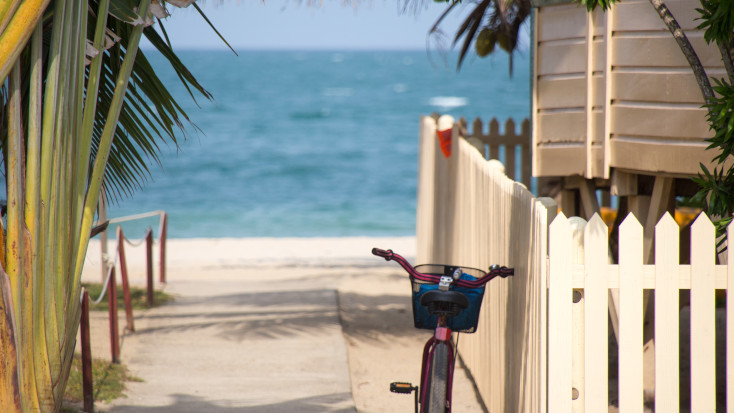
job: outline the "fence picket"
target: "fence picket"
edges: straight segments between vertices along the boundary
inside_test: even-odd
[[[572,362],[571,369],[573,394],[572,411],[575,413],[580,413],[584,412],[585,399],[585,387],[584,360],[585,352],[584,329],[584,297],[583,290],[572,290],[572,354]],[[572,228],[572,265],[584,265],[584,232],[587,222],[581,217],[574,216],[568,219]]]
[[[642,227],[633,214],[629,214],[620,226],[619,233],[619,327],[618,363],[619,367],[618,381],[619,391],[619,409],[625,413],[643,413],[643,314],[642,279],[643,257],[642,251],[643,231]]]
[[[548,377],[554,378],[548,382],[548,413],[567,413],[571,411],[572,403],[572,381],[570,368],[572,361],[571,323],[572,315],[572,258],[571,227],[564,214],[560,213],[554,220],[550,226],[549,252],[550,250],[548,292],[548,331],[555,332],[548,335]]]
[[[691,384],[691,412],[714,412],[716,408],[715,363],[715,237],[714,226],[705,214],[701,214],[692,225],[691,246],[691,308],[690,312],[691,336],[690,348]]]
[[[674,332],[679,332],[679,289],[678,285],[679,263],[679,237],[680,227],[667,211],[655,227],[655,406],[660,412],[679,413],[679,377],[680,373],[679,352],[679,334]]]
[[[432,117],[423,116],[420,123],[419,138],[419,149],[417,195],[417,202],[421,207],[416,209],[416,261],[420,263],[428,262],[433,247],[434,219],[434,198],[435,186],[434,173],[435,165],[434,161],[436,141],[436,122]]]
[[[585,253],[584,287],[585,291],[585,332],[584,336],[585,348],[584,362],[585,366],[585,412],[597,412],[608,411],[608,364],[605,357],[599,357],[599,354],[608,354],[608,300],[607,277],[608,245],[607,235],[609,230],[599,215],[595,213],[586,225],[584,237]]]

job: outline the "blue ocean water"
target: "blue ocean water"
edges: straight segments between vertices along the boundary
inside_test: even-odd
[[[419,117],[436,112],[469,119],[498,117],[502,124],[507,117],[519,119],[529,116],[529,58],[526,53],[515,56],[513,75],[508,74],[507,54],[502,53],[487,59],[468,59],[459,73],[455,72],[456,55],[443,56],[423,51],[246,51],[237,56],[225,51],[182,51],[179,55],[199,81],[214,95],[214,103],[199,98],[197,107],[176,77],[155,53],[148,53],[156,69],[201,132],[192,132],[179,149],[163,147],[162,168],[153,167],[153,177],[143,190],[109,208],[110,218],[162,209],[168,213],[169,237],[303,237],[326,236],[397,236],[414,235]],[[128,236],[135,239],[148,226],[158,227],[155,219],[122,224]]]

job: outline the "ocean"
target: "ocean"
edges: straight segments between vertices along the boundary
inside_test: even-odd
[[[196,104],[156,52],[147,53],[158,73],[199,130],[189,127],[189,138],[179,148],[162,146],[162,167],[152,166],[152,176],[141,190],[109,207],[108,217],[112,218],[164,209],[167,213],[169,238],[398,236],[415,235],[415,224],[418,134],[420,116],[436,112],[469,119],[497,117],[502,124],[509,117],[519,120],[529,116],[530,78],[528,52],[515,55],[513,75],[509,75],[507,54],[501,52],[484,60],[470,55],[457,73],[455,54],[419,51],[245,51],[236,56],[226,51],[183,51],[178,54],[203,86],[215,95],[213,103],[199,97]],[[122,224],[128,238],[140,238],[148,225],[158,229],[156,217]]]

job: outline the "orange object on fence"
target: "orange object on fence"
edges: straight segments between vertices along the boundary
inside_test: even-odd
[[[439,130],[436,132],[439,140],[439,144],[442,152],[446,158],[449,158],[451,154],[452,129],[448,129],[444,130]]]
[[[451,155],[452,137],[454,122],[454,118],[449,115],[444,115],[439,117],[437,121],[437,132],[436,132],[441,150],[445,157],[449,158]]]

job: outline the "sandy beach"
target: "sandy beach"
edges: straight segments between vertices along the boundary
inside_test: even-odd
[[[387,387],[392,380],[419,382],[421,349],[430,332],[413,329],[407,275],[396,265],[370,255],[371,247],[390,248],[412,260],[415,255],[415,237],[384,238],[354,237],[348,238],[178,239],[167,241],[167,284],[162,287],[177,298],[174,304],[136,313],[136,332],[122,331],[122,360],[143,383],[130,383],[127,397],[107,405],[98,403],[97,410],[111,412],[144,412],[191,411],[263,411],[412,412],[412,396],[390,394]],[[454,387],[454,411],[483,412],[467,375],[458,364]],[[125,244],[131,284],[145,285],[145,247]],[[106,314],[95,314],[92,327],[93,355],[109,358],[109,339]],[[91,241],[83,279],[88,282],[101,279],[99,241]],[[158,243],[154,248],[154,276],[158,285]],[[188,363],[195,371],[195,377],[183,366]],[[187,356],[207,361],[185,362]],[[269,381],[280,383],[276,392]],[[199,354],[198,347],[208,354]]]

